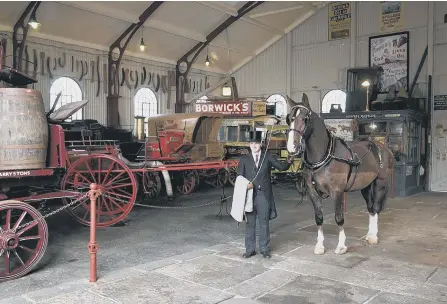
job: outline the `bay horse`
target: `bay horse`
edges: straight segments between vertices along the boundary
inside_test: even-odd
[[[287,146],[288,153],[292,156],[303,154],[304,174],[308,190],[308,194],[314,208],[317,228],[317,242],[314,249],[314,254],[324,254],[325,250],[324,244],[322,200],[330,197],[334,199],[335,207],[335,220],[339,228],[339,241],[334,254],[343,254],[348,250],[345,244],[346,238],[344,230],[344,193],[360,190],[365,201],[369,215],[369,228],[365,240],[370,244],[378,244],[378,216],[386,204],[389,178],[391,172],[394,168],[394,160],[392,152],[385,146],[368,139],[364,140],[357,140],[347,143],[342,139],[334,136],[327,128],[323,120],[311,109],[307,95],[303,94],[301,103],[296,102],[287,96],[287,101],[291,108],[286,120],[289,127]]]

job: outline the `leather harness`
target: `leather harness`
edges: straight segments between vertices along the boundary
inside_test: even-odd
[[[360,158],[358,157],[357,153],[353,152],[351,148],[344,139],[335,136],[325,128],[329,139],[324,158],[316,163],[311,163],[307,161],[304,146],[304,138],[310,135],[312,129],[308,129],[309,122],[311,121],[312,112],[306,107],[302,105],[296,105],[291,110],[292,114],[298,108],[304,108],[307,112],[305,118],[305,125],[304,130],[300,132],[299,130],[289,128],[289,131],[293,130],[301,135],[301,141],[300,148],[294,155],[304,152],[303,161],[304,166],[311,171],[312,184],[316,193],[323,199],[329,198],[328,194],[325,198],[323,195],[315,186],[316,183],[314,174],[322,168],[326,167],[332,160],[340,161],[349,165],[349,170],[346,183],[348,184],[352,174],[355,173],[353,180],[350,184],[344,191],[347,192],[351,189],[355,182],[357,175],[359,166],[367,155],[371,152],[371,147],[375,147],[379,158],[379,164],[380,168],[383,168],[382,156],[380,147],[373,141],[369,139],[363,139],[371,143],[367,152]],[[337,141],[338,141],[348,150],[348,158],[339,157],[334,155]],[[289,127],[291,121],[288,121]],[[356,172],[354,172],[353,172],[355,168]]]

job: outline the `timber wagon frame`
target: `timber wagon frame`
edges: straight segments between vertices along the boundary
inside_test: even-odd
[[[35,267],[44,255],[48,242],[48,230],[46,218],[65,209],[81,224],[90,226],[90,200],[87,194],[92,183],[97,184],[101,194],[97,199],[96,221],[97,227],[109,227],[125,219],[131,211],[140,193],[154,196],[154,191],[160,187],[159,182],[155,187],[150,177],[160,176],[165,172],[177,182],[179,193],[190,193],[196,188],[200,177],[206,180],[228,175],[229,168],[237,166],[237,162],[222,160],[223,147],[218,143],[214,143],[221,116],[198,115],[180,116],[180,121],[191,123],[191,127],[177,129],[161,128],[157,125],[157,132],[178,139],[164,143],[168,146],[161,146],[162,140],[152,141],[150,136],[143,144],[144,160],[129,160],[130,154],[123,153],[126,144],[111,140],[92,139],[89,133],[83,134],[81,141],[66,141],[62,122],[88,103],[87,101],[74,102],[56,109],[58,98],[49,112],[45,114],[41,93],[35,90],[16,88],[0,89],[0,102],[7,104],[12,112],[30,94],[37,98],[36,106],[40,112],[27,117],[39,116],[43,139],[41,147],[43,163],[37,167],[0,168],[0,282],[18,278],[27,274]],[[48,213],[47,201],[62,201],[62,207]],[[5,92],[16,94],[17,100],[1,98]],[[13,132],[35,130],[31,125],[24,128],[15,128]],[[7,129],[5,117],[2,111],[0,123]],[[154,148],[158,145],[163,156],[157,156]],[[15,153],[23,155],[21,148],[14,145]],[[157,118],[160,121],[168,121],[166,116]]]

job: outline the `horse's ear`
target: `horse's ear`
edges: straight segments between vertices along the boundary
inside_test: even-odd
[[[287,114],[286,117],[286,124],[290,126],[290,114]]]
[[[291,108],[297,105],[297,103],[293,100],[287,95],[286,94],[286,98],[287,102]]]
[[[305,106],[310,109],[310,106],[308,96],[304,93],[303,92],[302,100],[302,104]]]

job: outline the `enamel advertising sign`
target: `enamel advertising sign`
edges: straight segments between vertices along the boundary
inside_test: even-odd
[[[251,116],[252,111],[250,102],[240,102],[237,101],[233,102],[223,102],[203,103],[199,103],[195,105],[195,111],[197,112],[220,113],[225,115],[238,116]]]

